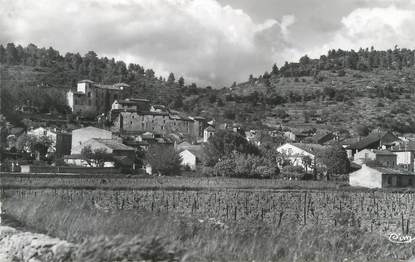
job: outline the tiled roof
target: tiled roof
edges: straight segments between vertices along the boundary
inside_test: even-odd
[[[387,150],[373,150],[374,153],[378,155],[395,155],[394,153]]]
[[[293,143],[291,144],[311,154],[316,154],[314,153],[320,152],[326,149],[328,147],[323,146],[319,144],[315,144],[299,143]]]
[[[129,98],[130,101],[145,102],[149,102],[151,101],[147,99],[137,98]]]
[[[89,83],[93,84],[96,82],[86,79],[84,80],[82,80],[77,83]]]
[[[391,168],[375,166],[376,167],[370,167],[374,169],[375,169],[383,174],[403,175],[410,175],[415,176],[415,173],[403,169],[395,168]]]
[[[138,103],[137,101],[123,100],[118,100],[120,101],[116,101],[120,104],[124,104],[133,105],[137,105]]]
[[[385,131],[379,131],[377,132],[373,132],[368,135],[368,136],[363,138],[359,141],[350,145],[350,148],[360,150],[365,148],[375,143],[380,142],[380,140],[389,132]]]
[[[117,90],[121,91],[121,89],[120,89],[118,85],[118,87],[113,85],[96,84],[95,84],[95,86],[102,89]]]
[[[201,159],[203,158],[204,152],[202,146],[198,145],[194,145],[189,147],[184,148],[180,151],[182,152],[186,150],[187,150],[192,153],[192,154],[196,156],[196,158]]]
[[[127,146],[121,143],[116,140],[112,139],[102,139],[94,138],[93,140],[97,141],[97,142],[101,143],[110,148],[113,150],[127,150],[131,151],[135,150],[134,148]]]
[[[392,151],[396,152],[409,151],[415,151],[415,141],[413,141],[409,140],[411,141],[406,141],[402,143],[398,146],[392,148]]]

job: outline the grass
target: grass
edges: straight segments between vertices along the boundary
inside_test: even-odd
[[[146,259],[150,261],[308,261],[324,262],[329,261],[393,261],[410,258],[415,252],[415,247],[403,244],[399,245],[389,242],[386,237],[377,233],[370,233],[358,228],[342,226],[337,227],[320,225],[298,226],[294,224],[281,226],[263,224],[258,221],[249,221],[225,224],[215,219],[198,219],[173,215],[165,213],[157,214],[122,210],[106,212],[92,208],[83,201],[68,202],[48,197],[22,200],[12,196],[4,200],[3,205],[8,215],[39,231],[80,244],[74,252],[72,261],[136,261]],[[132,260],[121,260],[126,257]]]

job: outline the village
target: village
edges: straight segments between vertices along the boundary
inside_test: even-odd
[[[285,179],[305,179],[308,174],[314,174],[313,178],[322,177],[321,163],[317,155],[333,144],[341,145],[347,155],[350,167],[347,175],[340,178],[349,182],[350,186],[373,188],[404,187],[415,187],[415,136],[408,134],[401,136],[385,130],[373,130],[365,136],[342,138],[338,133],[325,130],[308,130],[302,131],[286,128],[275,130],[246,130],[241,126],[234,123],[215,123],[215,119],[209,119],[199,116],[189,116],[181,112],[170,109],[164,105],[153,104],[149,99],[131,97],[131,89],[128,84],[120,83],[109,85],[98,84],[90,80],[82,80],[77,83],[76,89],[67,92],[67,103],[76,119],[92,115],[96,121],[72,121],[66,120],[54,121],[38,121],[26,118],[25,126],[13,126],[3,116],[0,121],[1,127],[1,146],[2,171],[26,173],[58,173],[109,174],[118,173],[155,175],[152,165],[142,157],[153,145],[164,151],[174,150],[179,153],[182,169],[197,174],[201,168],[204,152],[204,146],[219,129],[237,133],[256,146],[262,146],[264,135],[271,139],[275,153],[281,155],[275,159],[281,172],[288,170],[298,172],[301,176],[284,176]],[[16,108],[23,116],[36,112],[36,108],[25,105]]]

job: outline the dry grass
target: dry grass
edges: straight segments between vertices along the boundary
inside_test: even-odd
[[[213,261],[376,261],[395,261],[399,259],[407,259],[414,254],[415,248],[410,245],[399,245],[391,243],[383,236],[351,227],[310,226],[304,227],[289,225],[282,227],[265,225],[257,221],[247,221],[242,223],[225,225],[219,221],[206,219],[202,221],[187,217],[180,217],[167,214],[154,214],[129,211],[105,212],[96,210],[81,202],[69,202],[48,198],[21,201],[17,198],[11,197],[5,200],[4,205],[9,215],[40,231],[77,243],[82,243],[69,261]]]

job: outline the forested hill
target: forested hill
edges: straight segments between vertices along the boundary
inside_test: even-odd
[[[24,47],[9,42],[6,46],[0,45],[1,86],[2,112],[6,113],[17,105],[28,104],[39,107],[42,112],[57,111],[63,114],[66,110],[64,93],[69,89],[75,87],[78,80],[89,79],[99,83],[105,83],[109,84],[121,82],[127,83],[134,87],[137,96],[148,98],[157,103],[162,103],[175,107],[182,107],[182,95],[199,93],[200,89],[193,83],[186,83],[184,77],[175,77],[172,72],[167,79],[157,76],[153,70],[137,64],[127,64],[122,61],[117,61],[113,58],[99,57],[93,50],[82,56],[78,53],[67,53],[63,55],[52,48],[40,48],[33,44]]]
[[[413,103],[415,86],[415,51],[396,47],[392,50],[380,51],[372,49],[361,49],[357,51],[331,50],[317,59],[310,59],[307,55],[294,63],[286,63],[280,69],[275,65],[261,75],[247,77],[247,82],[235,83],[230,88],[200,88],[180,77],[175,77],[173,73],[166,79],[158,77],[154,71],[137,64],[127,64],[112,58],[100,57],[92,51],[84,55],[69,53],[62,55],[52,48],[39,48],[32,44],[24,47],[10,43],[4,46],[0,45],[1,89],[1,112],[6,115],[12,113],[15,106],[27,104],[39,107],[42,113],[56,112],[63,113],[67,110],[64,93],[70,88],[74,88],[78,80],[90,79],[100,83],[126,82],[134,88],[134,96],[151,99],[155,103],[164,104],[174,109],[215,119],[219,123],[224,122],[241,124],[248,128],[274,128],[285,127],[296,128],[351,129],[358,124],[364,124],[372,128],[380,127],[399,132],[415,132],[415,104]]]

